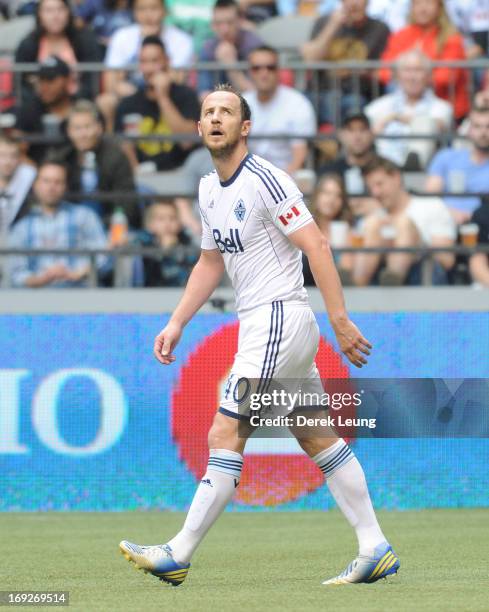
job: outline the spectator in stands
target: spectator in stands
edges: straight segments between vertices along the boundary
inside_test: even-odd
[[[471,149],[455,149],[451,147],[442,150],[437,153],[429,166],[426,184],[426,191],[433,193],[447,192],[452,193],[487,193],[489,189],[489,106],[484,107],[474,107],[471,112],[468,135],[471,145]],[[457,223],[463,223],[469,220],[473,212],[480,204],[480,198],[473,196],[465,197],[447,197],[445,201],[452,213]]]
[[[307,61],[319,61],[326,60],[335,62],[350,61],[364,61],[368,59],[378,59],[384,50],[389,34],[387,26],[381,21],[368,17],[366,12],[367,0],[342,0],[341,5],[330,15],[320,17],[314,25],[310,40],[301,47],[302,57]],[[319,123],[338,123],[346,114],[361,107],[371,96],[372,77],[363,71],[354,71],[340,68],[332,72],[324,72],[320,74],[318,83],[320,92]]]
[[[87,28],[77,28],[74,24],[74,19],[70,6],[69,0],[40,0],[37,8],[35,29],[25,38],[20,43],[15,54],[15,63],[29,63],[42,62],[51,56],[55,55],[62,59],[65,63],[72,67],[84,62],[97,62],[101,60],[100,49],[92,32]],[[70,86],[70,93],[89,98],[94,95],[94,82],[93,75],[87,73],[78,80],[73,71]],[[24,81],[27,89],[31,89],[33,79],[31,74]]]
[[[428,57],[433,60],[462,60],[466,58],[463,39],[448,18],[444,7],[443,0],[412,0],[409,25],[389,37],[388,44],[382,56],[383,61],[393,61],[406,51],[417,47]],[[454,107],[454,115],[457,120],[463,119],[469,109],[469,101],[467,89],[467,71],[460,68],[451,68],[443,66],[433,69],[432,78],[435,94],[441,98],[450,102]],[[384,68],[380,70],[379,77],[382,83],[388,83],[392,75],[390,69]]]
[[[57,154],[66,165],[68,173],[68,189],[72,192],[80,192],[84,193],[81,203],[93,209],[101,218],[108,229],[110,218],[117,207],[123,209],[132,227],[140,227],[140,216],[136,200],[122,199],[118,201],[95,201],[89,196],[93,192],[118,192],[128,196],[135,191],[135,187],[132,168],[127,157],[117,140],[112,136],[104,135],[97,107],[91,101],[78,101],[70,111],[67,124],[67,134],[71,143]]]
[[[22,135],[37,135],[52,139],[60,138],[65,134],[66,126],[66,120],[74,102],[74,98],[70,92],[70,68],[63,60],[56,56],[52,56],[45,59],[41,65],[38,74],[38,80],[34,92],[25,95],[20,106],[16,110],[16,130]],[[33,144],[28,149],[28,154],[30,158],[37,162],[41,161],[49,149],[50,143],[45,144]]]
[[[487,56],[489,52],[489,0],[445,0],[445,8],[452,22],[464,38],[466,54],[469,59],[473,59],[483,56]]]
[[[410,0],[368,0],[367,13],[369,17],[380,20],[386,24],[390,31],[396,31],[406,25],[406,18],[408,13]],[[342,0],[277,0],[277,7],[280,15],[291,15],[296,14],[301,15],[312,16],[329,15],[340,6]]]
[[[477,253],[471,256],[469,263],[470,271],[473,281],[485,287],[489,288],[489,253]],[[485,245],[489,245],[489,202],[486,198],[479,208],[475,210],[471,221],[479,226],[478,240],[479,244]]]
[[[180,287],[185,285],[192,268],[198,260],[199,254],[199,248],[183,230],[179,217],[177,207],[173,201],[158,201],[148,207],[145,214],[145,228],[147,232],[146,245],[159,246],[162,250],[161,255],[143,258],[145,286],[151,286]]]
[[[320,174],[332,173],[344,176],[347,192],[357,194],[365,191],[361,170],[376,154],[374,141],[375,137],[371,128],[369,119],[364,112],[352,112],[344,118],[339,134],[339,138],[342,149],[342,155],[334,160],[326,164],[319,169]]]
[[[74,14],[83,26],[91,26],[100,44],[105,48],[112,35],[118,30],[132,24],[133,18],[130,0],[83,0],[75,5]]]
[[[243,94],[251,109],[253,119],[251,134],[269,135],[312,136],[316,135],[316,120],[312,104],[305,96],[296,90],[279,83],[279,59],[277,51],[270,47],[262,46],[252,51],[248,57],[250,74],[254,89]],[[291,174],[304,166],[308,151],[307,141],[302,139],[264,139],[257,140],[251,139],[249,147],[251,152],[261,156]]]
[[[145,85],[134,94],[123,99],[117,108],[115,126],[117,132],[146,135],[168,135],[185,133],[190,134],[197,133],[197,124],[200,114],[200,106],[196,93],[190,88],[172,81],[168,56],[159,36],[148,36],[142,43],[139,60],[140,69]],[[180,166],[184,161],[193,143],[146,140],[138,140],[132,154],[137,157],[138,163],[152,161],[158,170],[170,170]]]
[[[28,196],[30,192],[32,184],[36,175],[36,170],[34,166],[22,162],[21,155],[21,149],[19,143],[6,136],[0,135],[0,235],[17,221],[27,212],[28,204]]]
[[[205,40],[212,36],[211,22],[212,18],[212,13],[215,0],[175,0],[167,0],[166,4],[168,12],[168,18],[169,22],[182,30],[192,36],[194,47],[194,52],[198,56]]]
[[[353,217],[349,204],[344,182],[341,176],[336,174],[325,174],[319,180],[314,191],[311,201],[310,209],[320,230],[333,248],[350,246],[350,233]],[[342,280],[351,278],[352,257],[351,253],[345,253],[340,256],[335,255],[335,260]],[[305,284],[310,285],[315,284],[308,262],[307,257],[303,257],[303,263]]]
[[[106,239],[101,222],[96,214],[88,208],[71,204],[62,199],[66,189],[66,169],[58,162],[46,161],[41,164],[34,185],[35,204],[26,216],[13,226],[9,238],[10,248],[29,249],[52,248],[56,249],[99,248],[106,248]],[[9,263],[11,284],[16,287],[72,287],[85,285],[89,272],[89,260],[86,256],[48,254],[31,256],[12,256]]]
[[[378,200],[383,208],[368,216],[363,227],[364,247],[414,247],[429,246],[434,247],[453,246],[456,236],[455,224],[446,206],[440,198],[432,197],[415,197],[410,195],[403,186],[401,170],[394,163],[387,159],[378,157],[373,159],[362,169],[367,186],[372,196]],[[367,285],[376,279],[382,285],[420,284],[421,279],[421,262],[419,256],[411,253],[390,253],[385,256],[373,253],[359,253],[354,255],[353,274],[354,283],[358,285]],[[439,253],[434,255],[435,265],[432,282],[439,284],[446,282],[446,271],[453,267],[454,257],[452,253]]]
[[[218,62],[222,64],[227,65],[246,60],[251,50],[263,44],[253,31],[243,29],[240,24],[239,6],[235,0],[217,0],[214,6],[212,25],[214,36],[205,42],[199,57],[200,61]],[[198,89],[202,99],[219,83],[228,82],[241,92],[252,88],[252,84],[244,72],[237,70],[229,70],[217,71],[200,71],[198,78]]]
[[[435,150],[436,139],[410,139],[410,134],[423,134],[434,137],[439,133],[450,129],[453,121],[453,110],[450,104],[435,95],[430,85],[431,70],[429,58],[417,49],[413,49],[399,56],[396,62],[397,87],[395,91],[373,101],[365,109],[365,113],[369,117],[375,136],[387,135],[401,137],[397,139],[387,139],[377,138],[376,145],[379,154],[390,159],[399,165],[414,170],[419,170],[425,167]]]
[[[155,36],[159,38],[166,49],[171,67],[176,68],[190,66],[193,60],[194,49],[192,39],[188,34],[177,28],[166,23],[166,13],[164,0],[134,0],[133,4],[135,24],[119,29],[112,37],[109,42],[105,59],[105,64],[109,69],[104,74],[104,93],[98,97],[97,102],[102,111],[109,131],[113,130],[114,114],[118,102],[121,98],[134,94],[142,84],[142,78],[140,74],[124,72],[128,65],[137,64],[142,42],[147,36]]]

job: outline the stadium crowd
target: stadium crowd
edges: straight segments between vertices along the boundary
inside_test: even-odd
[[[132,258],[124,282],[133,286],[183,286],[199,252],[200,224],[197,203],[188,195],[197,191],[199,177],[213,169],[210,155],[199,146],[197,131],[200,102],[218,82],[229,82],[244,95],[253,113],[249,149],[291,174],[305,194],[315,218],[333,247],[386,247],[387,252],[343,251],[335,257],[344,284],[393,286],[421,284],[425,256],[413,252],[387,251],[395,247],[446,247],[489,243],[489,142],[489,74],[484,64],[489,52],[489,0],[166,0],[17,0],[0,2],[4,25],[34,14],[33,29],[19,40],[12,61],[32,66],[15,80],[4,57],[0,73],[0,246],[16,249],[66,249],[66,254],[18,254],[5,258],[1,271],[4,287],[59,287],[88,285],[92,272],[88,256],[68,253],[70,249],[120,249],[126,246],[156,247]],[[435,253],[429,273],[434,284],[474,284],[489,287],[489,255],[481,252],[468,256],[445,252]],[[309,18],[311,27],[309,39],[285,53],[262,34],[276,16]],[[94,258],[96,281],[105,287],[114,283],[116,265],[111,253]],[[176,197],[159,197],[170,174],[177,173],[187,190]],[[290,70],[287,62],[328,62],[328,69]],[[86,63],[104,65],[101,73],[83,69]],[[369,59],[382,62],[367,71],[362,64]],[[482,59],[470,70],[460,61]],[[305,281],[314,283],[305,260]],[[195,70],[195,63],[207,62],[204,68]]]

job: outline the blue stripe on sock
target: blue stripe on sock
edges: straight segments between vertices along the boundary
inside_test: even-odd
[[[351,450],[348,445],[345,444],[341,449],[339,449],[333,457],[328,457],[325,462],[318,466],[322,469],[328,469],[330,465],[332,465],[337,459],[351,451]]]
[[[223,459],[213,456],[208,459],[209,463],[214,462],[218,462],[224,465],[228,465],[232,467],[242,466],[244,461],[240,460],[229,460]]]
[[[346,448],[340,452],[342,453],[338,453],[332,460],[328,461],[328,463],[322,465],[320,468],[323,472],[327,472],[332,468],[334,467],[346,457],[351,453],[351,451],[348,447],[344,447]]]
[[[349,452],[338,458],[333,464],[322,470],[324,475],[327,477],[331,476],[334,472],[349,461],[354,458],[353,452],[349,451]]]

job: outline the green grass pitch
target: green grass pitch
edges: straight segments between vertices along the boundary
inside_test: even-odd
[[[246,612],[263,611],[429,611],[485,611],[489,610],[487,552],[489,548],[488,510],[475,510],[432,510],[405,512],[378,512],[381,524],[401,559],[401,570],[397,576],[371,585],[321,586],[322,580],[340,572],[354,558],[356,543],[352,531],[338,512],[254,513],[226,513],[210,533],[195,556],[187,581],[178,588],[163,584],[153,577],[137,571],[118,552],[118,540],[125,539],[147,544],[161,543],[178,529],[184,516],[180,513],[135,512],[129,513],[6,513],[1,516],[2,561],[0,567],[0,590],[70,590],[70,607],[61,609],[84,611]]]

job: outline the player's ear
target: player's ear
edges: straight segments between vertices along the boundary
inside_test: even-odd
[[[198,129],[198,133],[201,138],[202,136],[202,132],[200,119],[197,124]]]
[[[249,135],[251,127],[251,121],[249,120],[245,120],[244,122],[243,120],[241,132],[242,136],[246,136],[245,137]]]

